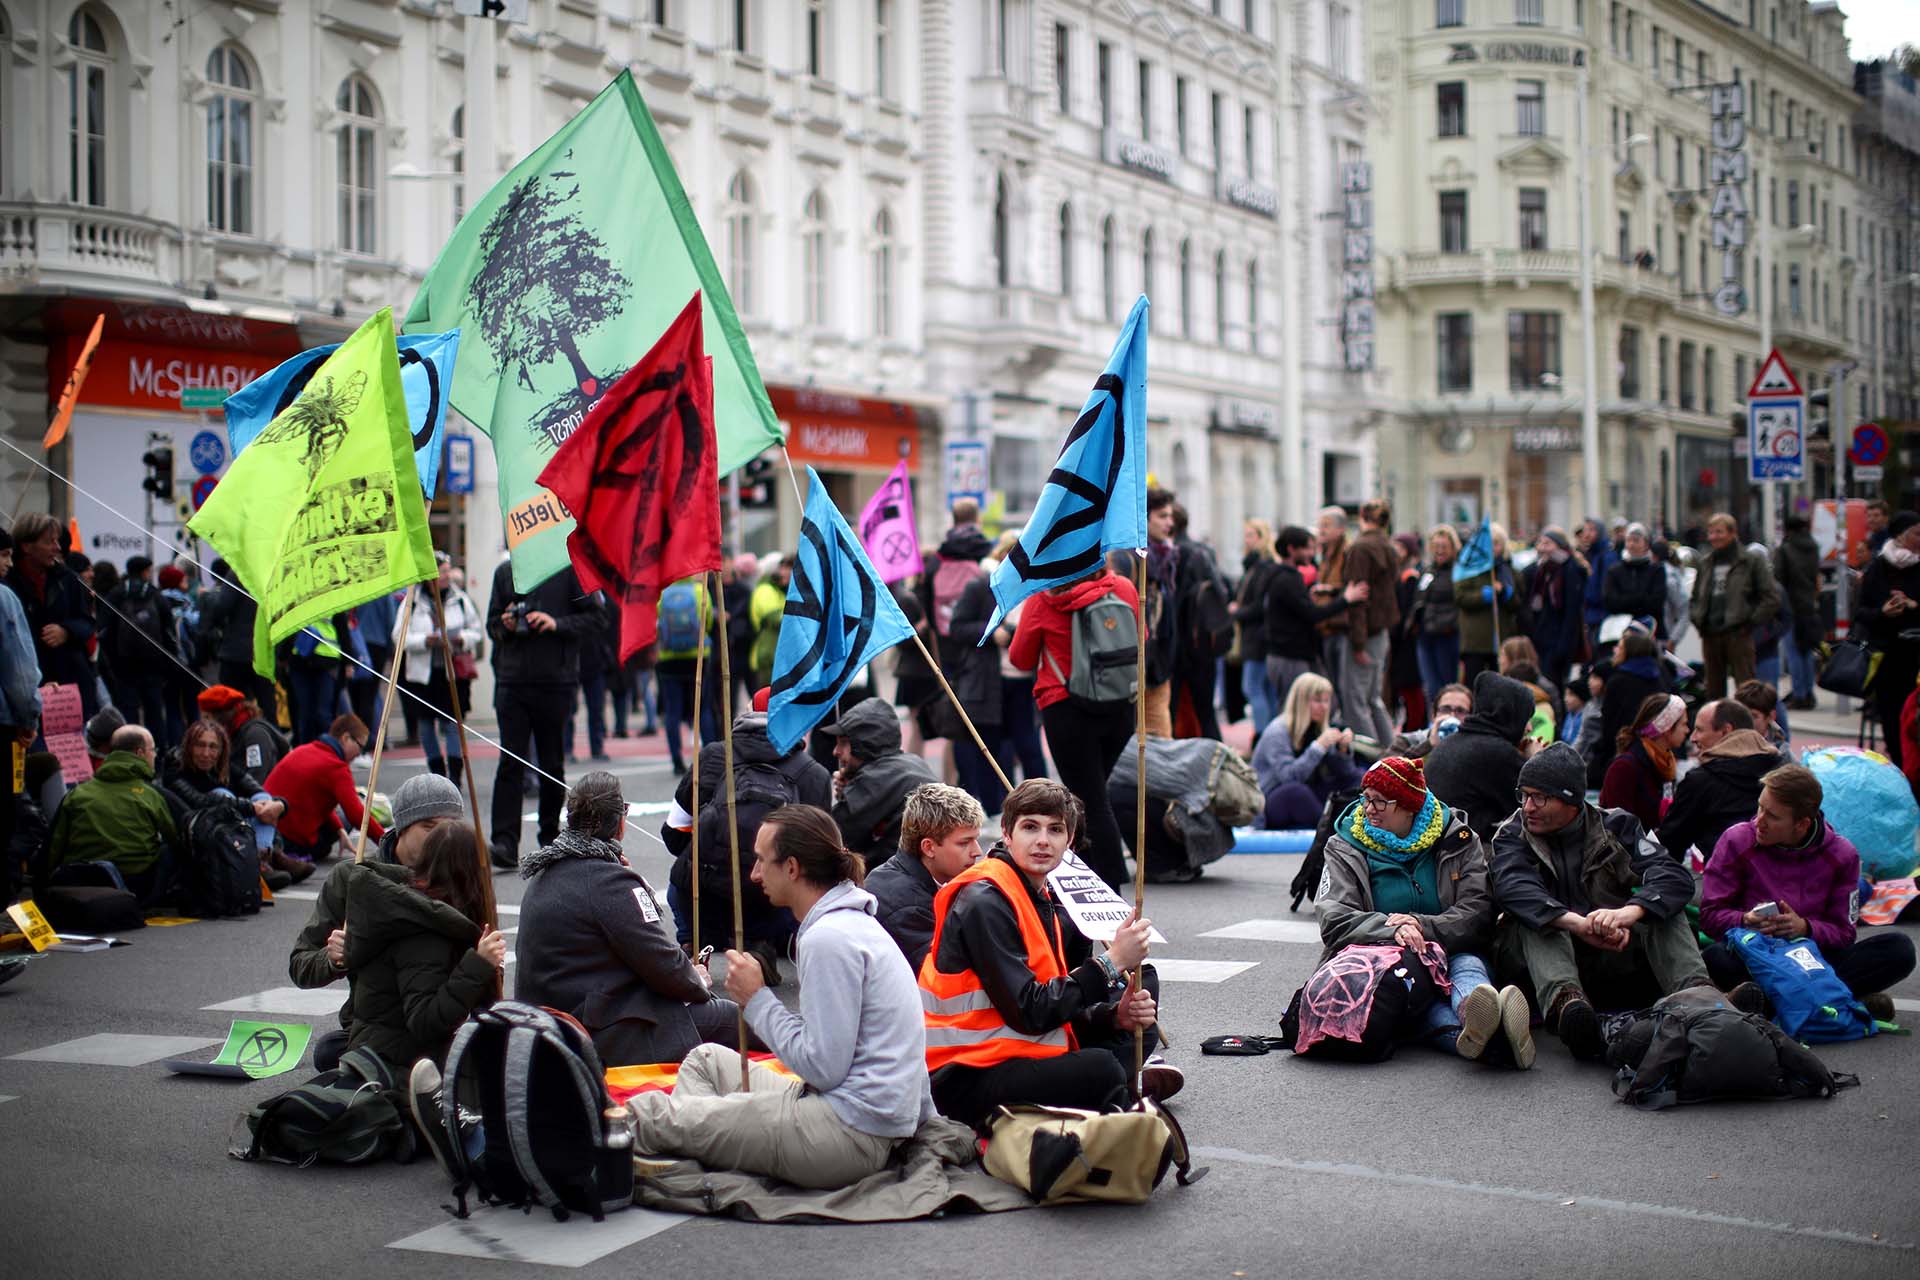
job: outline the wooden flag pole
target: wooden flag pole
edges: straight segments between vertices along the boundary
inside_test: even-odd
[[[1138,620],[1136,726],[1137,759],[1135,868],[1134,889],[1134,920],[1141,918],[1144,910],[1146,817],[1147,811],[1147,766],[1146,757],[1147,693],[1146,660],[1148,637],[1145,615],[1145,602],[1147,594],[1146,555],[1136,555],[1137,616]],[[1137,1094],[1145,1057],[1144,1028],[1136,1027],[1134,1031],[1134,1071],[1131,1083]],[[1129,977],[1129,994],[1139,989],[1142,981],[1141,967],[1137,964]]]
[[[704,744],[701,736],[702,720],[701,712],[705,651],[703,644],[696,646],[695,681],[693,691],[692,757],[690,811],[692,815],[690,858],[691,945],[694,959],[697,963],[700,950],[700,880],[701,876],[699,814],[700,810],[700,755]]]
[[[498,929],[498,915],[489,847],[483,829],[464,721],[464,710],[452,659],[451,640],[447,633],[443,594],[437,572],[430,582],[436,629],[443,639],[443,662],[469,801],[472,811],[476,853],[486,924],[491,928]],[[405,631],[403,627],[396,653],[404,651]],[[504,975],[496,969],[495,978],[497,989]],[[395,688],[388,693],[389,703],[399,695]]]
[[[727,641],[727,614],[719,571],[712,571],[711,576],[719,637],[717,642],[722,675],[721,704],[724,750],[724,783],[726,790],[733,916],[733,948],[736,953],[744,952],[743,895],[740,867],[731,716],[731,675],[729,649]],[[740,1005],[737,1015],[737,1028],[739,1037],[742,1092],[751,1092],[747,1030],[744,1007]]]
[[[380,768],[387,728],[393,704],[398,699],[397,678],[405,653],[405,644],[394,645],[394,654],[387,676],[387,696],[383,701],[375,736],[369,776],[354,859],[356,863],[364,862],[365,847],[370,828],[373,800]],[[402,609],[398,629],[403,638],[408,628],[417,593],[417,584],[408,590]]]
[[[977,746],[1006,790],[1011,791],[1013,786],[984,742],[977,728],[967,714],[964,707],[949,683],[943,671],[916,630],[912,634],[913,640],[960,717]]]

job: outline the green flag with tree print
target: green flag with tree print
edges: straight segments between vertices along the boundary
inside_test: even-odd
[[[630,73],[625,72],[477,202],[461,221],[426,278],[405,320],[407,332],[463,330],[450,402],[493,440],[505,529],[517,589],[525,590],[568,565],[567,537],[575,522],[536,477],[602,394],[651,349],[697,289],[704,298],[703,344],[711,359],[719,471],[723,476],[781,441],[778,424],[730,298],[663,143]]]
[[[373,315],[315,371],[305,390],[264,428],[239,456],[187,527],[226,559],[242,585],[259,602],[254,635],[254,665],[262,676],[273,671],[273,647],[308,625],[433,575],[437,573],[399,367],[391,309]]]

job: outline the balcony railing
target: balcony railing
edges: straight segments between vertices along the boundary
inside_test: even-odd
[[[107,279],[120,286],[130,283],[172,287],[178,279],[176,234],[168,224],[133,215],[83,206],[0,202],[0,274],[37,279],[60,274]]]

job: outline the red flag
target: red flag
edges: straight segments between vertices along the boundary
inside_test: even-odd
[[[645,356],[608,389],[542,471],[538,480],[562,501],[577,521],[568,543],[572,565],[585,586],[606,591],[621,606],[621,662],[655,640],[661,589],[675,581],[722,567],[711,364],[703,352],[701,295],[696,291],[688,305]]]

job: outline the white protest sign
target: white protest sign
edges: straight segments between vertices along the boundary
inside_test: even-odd
[[[1121,897],[1074,853],[1069,852],[1048,877],[1052,890],[1082,935],[1091,940],[1111,942],[1120,926],[1132,915],[1132,905]],[[1164,944],[1167,940],[1155,927],[1150,932],[1151,943]]]

